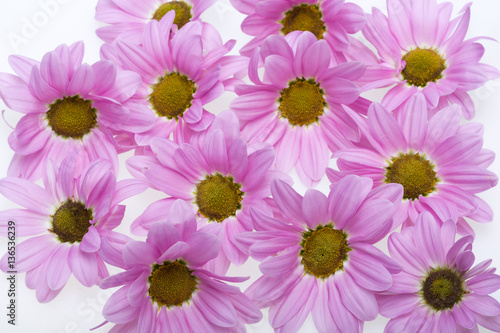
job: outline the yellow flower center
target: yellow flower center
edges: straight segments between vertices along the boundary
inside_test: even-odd
[[[463,283],[461,279],[455,271],[443,267],[442,269],[432,270],[422,284],[421,292],[426,303],[435,310],[440,311],[447,309],[452,309],[461,299],[466,292],[463,287]]]
[[[191,7],[183,1],[171,1],[162,4],[155,12],[152,19],[159,21],[162,19],[165,14],[172,10],[176,11],[175,12],[175,18],[173,23],[176,24],[179,29],[183,27],[187,23],[191,20]]]
[[[386,176],[385,183],[400,183],[404,188],[404,198],[413,200],[417,199],[421,195],[425,196],[436,190],[435,186],[438,181],[436,174],[430,162],[418,153],[416,154],[411,153],[407,154],[401,154],[397,157],[392,157],[390,166],[386,168]]]
[[[431,49],[424,49],[418,48],[411,51],[404,55],[402,59],[406,62],[406,66],[401,72],[404,79],[410,84],[415,86],[424,87],[430,82],[435,82],[441,78],[441,74],[445,68],[445,60],[437,53]]]
[[[326,30],[325,24],[322,20],[322,14],[320,10],[318,5],[302,4],[298,6],[295,6],[290,10],[285,13],[285,17],[281,22],[283,26],[282,31],[284,36],[293,31],[309,31],[315,35],[317,39],[322,39],[323,35]]]
[[[239,183],[235,183],[231,177],[225,177],[219,174],[206,176],[208,177],[196,185],[196,203],[199,207],[199,211],[204,217],[221,222],[231,216],[235,216],[237,210],[241,208],[241,202],[244,194],[240,189],[241,185]]]
[[[169,119],[181,117],[186,110],[191,106],[191,102],[196,89],[194,83],[185,76],[177,73],[170,73],[161,78],[153,87],[153,91],[150,96],[150,101],[158,116],[165,117]]]
[[[96,110],[92,108],[92,102],[89,100],[85,100],[76,95],[72,97],[66,97],[57,100],[51,105],[46,113],[46,118],[50,127],[56,134],[65,138],[81,139],[85,134],[90,133],[91,129],[97,126],[97,119]]]
[[[86,233],[87,233],[90,226],[90,221],[93,219],[92,210],[86,208],[85,205],[79,202],[74,202],[69,200],[60,206],[52,217],[52,228],[48,231],[58,236],[59,241],[62,243],[67,242],[72,243],[77,242],[81,242]]]
[[[165,261],[163,265],[154,264],[152,272],[148,279],[149,283],[149,294],[156,303],[160,306],[181,306],[182,304],[190,299],[193,293],[197,288],[198,281],[197,277],[192,275],[192,271],[188,269],[185,263],[181,260],[177,260],[172,262]]]
[[[301,126],[310,124],[316,122],[323,113],[326,104],[322,91],[317,83],[313,80],[298,79],[289,83],[289,87],[284,89],[281,93],[281,96],[278,101],[282,117],[288,119],[289,123],[293,125],[297,125]]]
[[[302,248],[300,253],[305,272],[313,275],[318,278],[325,278],[333,274],[344,267],[343,263],[347,258],[347,253],[351,250],[348,246],[347,239],[347,235],[340,230],[333,229],[331,225],[320,226],[315,230],[309,230],[303,233]]]

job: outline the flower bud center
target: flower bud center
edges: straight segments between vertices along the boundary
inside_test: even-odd
[[[301,4],[301,5],[292,7],[292,10],[287,11],[284,18],[281,22],[283,26],[282,31],[285,35],[293,31],[308,31],[314,34],[317,39],[322,39],[323,35],[326,30],[324,23],[322,19],[322,14],[320,10],[318,5]]]
[[[172,10],[176,11],[175,12],[175,18],[173,23],[176,24],[179,29],[183,27],[187,23],[191,20],[191,6],[187,5],[184,1],[170,1],[160,5],[153,15],[153,19],[160,21],[166,13]]]
[[[66,97],[56,100],[50,107],[46,114],[49,125],[56,134],[65,138],[81,139],[85,134],[90,133],[91,129],[97,126],[97,119],[96,110],[92,108],[92,102],[89,100],[85,100],[76,95],[72,97]]]
[[[150,96],[150,101],[158,116],[165,117],[169,119],[181,117],[186,110],[190,107],[194,92],[196,91],[194,83],[185,76],[177,73],[170,73],[161,78],[160,81],[153,86],[153,91]]]
[[[317,83],[313,80],[298,79],[289,83],[289,87],[284,89],[278,102],[282,117],[288,119],[289,124],[303,126],[316,122],[323,113],[326,103],[322,91]]]
[[[418,48],[411,51],[404,55],[402,59],[406,62],[406,66],[401,72],[404,79],[410,84],[415,86],[424,87],[430,82],[434,82],[441,78],[441,74],[445,68],[445,60],[437,53],[431,49],[424,49]]]
[[[69,200],[60,206],[52,217],[52,229],[49,229],[50,232],[57,235],[60,242],[62,243],[67,242],[72,243],[77,242],[81,242],[86,233],[87,233],[90,226],[90,222],[93,218],[92,211],[86,208],[85,205],[79,202],[74,202]]]

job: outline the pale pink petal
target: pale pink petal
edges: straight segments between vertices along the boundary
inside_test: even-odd
[[[88,230],[86,234],[84,236],[79,246],[80,250],[85,252],[90,253],[98,251],[100,248],[101,243],[101,239],[99,233],[96,228],[92,225],[91,225]]]
[[[95,253],[87,253],[80,250],[78,246],[73,246],[70,251],[68,259],[69,265],[72,272],[79,282],[85,286],[90,287],[97,282],[98,273],[97,262]]]
[[[120,324],[127,323],[131,321],[138,316],[141,308],[139,307],[134,307],[129,304],[127,298],[127,293],[130,286],[124,286],[114,293],[110,297],[104,306],[102,313],[105,319],[114,323]]]
[[[335,275],[335,285],[341,297],[342,302],[349,311],[361,320],[371,320],[375,319],[378,313],[378,306],[374,295],[372,291],[369,291],[357,285],[347,273]]]

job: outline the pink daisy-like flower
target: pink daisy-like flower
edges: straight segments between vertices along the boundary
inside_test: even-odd
[[[219,254],[219,241],[215,235],[197,230],[196,218],[190,206],[182,200],[177,200],[171,207],[165,222],[156,222],[150,228],[146,242],[130,241],[123,247],[122,255],[126,271],[105,279],[100,286],[105,289],[124,285],[108,299],[104,307],[103,314],[106,320],[117,324],[110,332],[136,332],[140,333],[159,332],[243,332],[245,323],[255,323],[261,320],[262,315],[256,306],[236,287],[226,284],[226,282],[241,282],[247,279],[219,276],[208,270],[202,266]]]
[[[154,188],[162,191],[171,197],[152,203],[132,225],[134,233],[145,234],[153,222],[163,220],[175,199],[182,199],[191,205],[191,209],[201,218],[200,223],[210,232],[219,236],[223,256],[221,260],[226,260],[226,269],[229,264],[225,258],[238,265],[246,261],[248,256],[240,247],[235,238],[238,233],[254,230],[249,215],[249,210],[252,206],[270,213],[270,209],[264,199],[270,195],[270,182],[276,177],[286,178],[284,173],[269,170],[274,159],[274,152],[271,146],[248,147],[244,140],[240,138],[239,123],[233,112],[225,111],[218,116],[206,134],[206,138],[200,143],[200,147],[186,143],[179,145],[169,140],[157,138],[152,140],[151,148],[156,156],[136,156],[128,159],[127,164],[132,174],[138,178],[143,178]]]
[[[402,267],[402,271],[393,275],[394,285],[377,297],[380,312],[383,316],[391,318],[384,332],[479,332],[478,325],[500,333],[500,303],[488,295],[500,289],[500,276],[494,274],[495,268],[489,268],[492,260],[487,260],[472,267],[475,257],[472,251],[473,236],[469,235],[455,241],[456,227],[454,222],[448,221],[442,224],[435,221],[429,212],[420,214],[414,227],[407,228],[399,234],[394,232],[389,238],[388,244],[391,257]]]
[[[102,27],[96,30],[96,34],[103,40],[109,43],[117,39],[129,41],[139,45],[142,41],[142,35],[147,23],[152,20],[160,21],[170,10],[175,11],[175,19],[173,23],[180,29],[186,24],[191,21],[199,20],[200,15],[208,8],[216,2],[216,0],[189,0],[185,1],[159,0],[145,0],[140,2],[132,0],[99,0],[96,9],[96,20],[110,24],[110,26]]]
[[[318,332],[361,332],[364,321],[374,320],[378,314],[375,292],[386,290],[393,284],[391,275],[401,271],[395,263],[373,245],[387,235],[392,225],[391,216],[401,199],[403,190],[399,184],[389,184],[372,190],[372,181],[368,178],[350,175],[333,185],[328,198],[318,190],[309,189],[303,197],[296,193],[291,186],[279,180],[273,181],[271,190],[277,206],[284,219],[273,218],[255,209],[251,209],[251,215],[258,232],[240,234],[237,238],[249,245],[249,255],[262,262],[259,267],[263,275],[247,289],[246,293],[261,307],[270,306],[269,319],[276,332],[297,332],[310,312]]]
[[[16,237],[31,237],[16,246],[15,252],[17,257],[13,263],[7,252],[0,260],[0,269],[5,272],[14,269],[19,273],[26,272],[26,285],[31,289],[36,289],[36,296],[39,302],[48,302],[58,295],[72,274],[79,282],[88,287],[98,283],[109,275],[103,259],[114,265],[123,266],[121,262],[115,262],[107,259],[110,253],[119,249],[129,238],[111,231],[121,223],[126,207],[118,204],[123,200],[146,189],[143,183],[136,180],[124,180],[117,183],[111,164],[106,160],[98,160],[89,165],[82,174],[75,174],[74,158],[71,156],[64,160],[60,168],[49,162],[47,171],[43,178],[44,188],[27,180],[8,177],[0,180],[0,193],[26,209],[11,209],[0,212],[0,232],[6,236],[10,220],[15,222]]]
[[[345,62],[345,58],[342,54],[350,45],[348,34],[353,34],[361,30],[365,23],[365,15],[361,7],[353,3],[347,3],[343,0],[328,0],[324,1],[314,0],[279,0],[275,1],[261,0],[230,0],[235,8],[247,15],[241,26],[242,32],[255,37],[240,50],[241,54],[250,56],[255,48],[260,46],[267,36],[279,34],[286,35],[293,31],[308,31],[314,34],[317,39],[325,39],[331,48],[338,62]]]
[[[450,20],[452,9],[452,2],[445,2],[438,5],[436,0],[411,1],[407,0],[387,0],[388,17],[375,7],[372,11],[372,15],[367,15],[367,23],[363,31],[364,36],[374,45],[380,55],[380,63],[368,67],[368,85],[363,88],[368,89],[396,84],[384,97],[382,104],[391,111],[404,102],[415,93],[420,92],[425,95],[429,108],[438,110],[449,104],[460,104],[463,109],[463,116],[470,120],[475,114],[474,104],[467,92],[480,87],[488,80],[500,77],[500,72],[493,67],[479,62],[484,52],[484,47],[476,42],[478,38],[464,40],[470,21],[470,3],[464,7],[457,18]],[[371,52],[366,48],[359,53]]]
[[[202,36],[203,30],[202,22],[189,22],[170,39],[170,33],[175,14],[172,10],[159,21],[153,20],[146,25],[141,45],[137,45],[119,39],[112,45],[106,44],[101,48],[102,57],[112,60],[123,68],[135,71],[141,75],[143,82],[141,89],[134,97],[140,102],[136,107],[141,109],[145,118],[151,119],[155,123],[151,129],[135,136],[138,145],[147,146],[154,137],[168,138],[174,130],[174,139],[182,138],[189,133],[205,130],[214,119],[214,115],[204,109],[204,105],[216,99],[226,90],[224,85],[232,81],[229,77],[246,66],[249,61],[240,56],[224,56],[234,45],[234,40],[213,49],[207,53]],[[220,40],[218,32],[210,29],[210,39]]]
[[[426,99],[421,93],[409,99],[401,112],[398,120],[377,102],[370,106],[367,119],[359,119],[360,129],[366,137],[367,145],[338,151],[333,156],[338,158],[337,165],[340,171],[329,169],[327,173],[332,183],[348,174],[355,174],[372,178],[375,187],[385,183],[401,183],[404,188],[404,197],[398,212],[395,216],[395,227],[407,219],[410,225],[416,220],[420,212],[429,211],[442,221],[450,219],[460,224],[460,228],[470,229],[461,217],[467,217],[480,222],[488,222],[492,220],[492,211],[488,204],[475,195],[497,185],[498,177],[486,168],[493,162],[495,156],[493,152],[482,148],[482,125],[478,123],[460,125],[461,109],[458,105],[449,106],[438,112],[428,121]]]
[[[117,71],[114,64],[109,61],[99,61],[92,65],[81,64],[85,48],[81,41],[70,46],[62,45],[45,55],[40,62],[21,56],[10,56],[9,63],[18,76],[0,72],[0,96],[9,108],[25,114],[18,123],[14,131],[9,137],[9,143],[15,154],[8,171],[9,176],[35,180],[42,177],[42,170],[49,158],[59,165],[68,154],[75,150],[81,153],[79,166],[83,168],[91,161],[101,158],[111,160],[116,172],[118,167],[117,154],[110,130],[127,130],[133,132],[143,131],[151,127],[153,123],[142,122],[136,123],[136,111],[132,112],[124,105],[140,86],[142,80],[138,74],[128,71]]]
[[[235,90],[239,96],[231,104],[231,108],[242,122],[242,136],[251,142],[266,142],[275,146],[276,152],[276,168],[288,173],[294,166],[302,182],[308,186],[312,186],[318,183],[324,175],[330,157],[329,149],[333,151],[350,146],[352,141],[360,140],[357,126],[342,108],[341,104],[350,104],[358,100],[360,88],[352,82],[363,76],[366,67],[361,63],[353,62],[331,67],[331,52],[325,40],[318,41],[311,32],[294,32],[285,37],[277,36],[269,36],[263,43],[261,48],[257,48],[250,59],[249,76],[254,85],[238,85]],[[259,58],[264,62],[264,80],[259,79],[258,70]]]

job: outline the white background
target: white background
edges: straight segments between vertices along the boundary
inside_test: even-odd
[[[9,67],[7,59],[10,54],[19,54],[40,60],[45,53],[64,43],[69,44],[82,39],[85,43],[85,53],[84,62],[91,64],[99,59],[98,53],[101,43],[93,31],[103,25],[94,19],[94,11],[97,0],[84,1],[70,0],[21,0],[13,1],[1,0],[0,5],[0,72],[13,72]],[[103,321],[101,310],[111,291],[83,287],[72,277],[58,297],[48,304],[37,303],[35,292],[26,288],[23,274],[17,277],[17,308],[16,327],[7,324],[7,276],[0,273],[0,332],[38,332],[67,333],[86,332]],[[483,123],[485,128],[484,147],[500,153],[500,80],[496,80],[471,93],[477,108],[475,121]],[[474,246],[476,262],[492,258],[494,267],[500,267],[500,186],[480,195],[492,206],[497,217],[493,223],[483,225],[471,222],[477,236]],[[243,46],[250,38],[242,33],[239,27],[244,16],[231,7],[228,0],[220,0],[201,17],[218,29],[224,41],[237,38],[236,51]],[[498,17],[500,2],[495,0],[475,0],[472,7],[472,17],[468,37],[487,36],[500,40],[500,21]],[[12,130],[6,123],[14,127],[21,115],[10,110],[0,100],[0,110],[5,110],[5,121],[0,118],[0,177],[4,177],[13,154],[7,143],[7,138]],[[164,196],[149,190],[144,194],[126,201],[127,211],[123,223],[117,230],[129,234],[128,226],[150,203]],[[259,276],[258,263],[251,260],[241,267],[232,267],[227,275],[251,276],[250,280],[241,285],[242,290]],[[492,41],[483,41],[486,53],[482,61],[500,68],[500,45]],[[207,106],[211,112],[217,113],[227,108],[234,95],[226,93],[223,97]],[[365,332],[382,332],[387,320],[380,316],[375,321],[365,323]],[[248,326],[248,332],[272,332],[264,310],[264,319],[260,323]],[[353,0],[367,11],[374,5],[385,11],[385,0]],[[14,204],[5,198],[0,197],[0,210],[15,208]],[[316,332],[312,321],[309,317],[300,332]],[[453,0],[455,15],[468,0]],[[498,158],[489,169],[500,175],[500,162]],[[325,177],[324,181],[318,188],[327,194],[329,181]],[[0,254],[5,253],[7,246],[6,239],[0,239]],[[368,94],[370,98],[381,100],[381,92]],[[119,178],[129,178],[127,171],[122,167]],[[107,332],[112,326],[108,324],[95,332]],[[294,187],[303,194],[306,190],[298,184]],[[500,301],[500,291],[492,295]],[[32,30],[25,28],[30,24],[35,26]],[[110,273],[118,272],[111,268]]]

